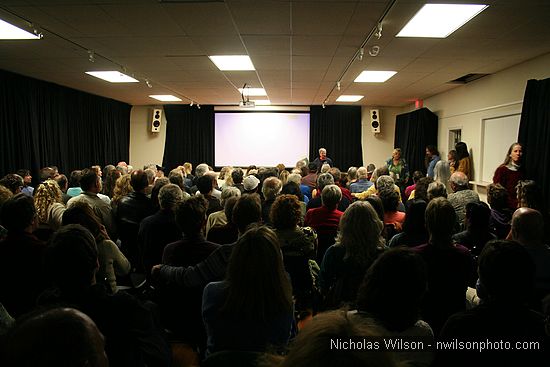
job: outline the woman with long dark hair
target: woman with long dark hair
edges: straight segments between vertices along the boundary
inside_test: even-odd
[[[473,180],[471,158],[469,154],[467,144],[464,142],[459,142],[455,144],[455,149],[457,153],[457,157],[458,165],[454,171],[463,172],[467,176],[469,180]]]
[[[227,350],[254,351],[261,352],[271,346],[282,347],[286,346],[292,334],[294,321],[291,284],[285,272],[279,242],[274,231],[265,226],[253,226],[239,238],[232,251],[224,281],[210,283],[204,288],[202,313],[207,333],[207,354]]]
[[[518,204],[516,192],[516,187],[519,181],[523,179],[524,175],[521,163],[522,153],[522,145],[516,142],[512,144],[509,148],[504,161],[496,170],[494,174],[493,181],[494,184],[500,184],[508,191],[508,205],[511,210],[517,208]]]
[[[428,145],[426,148],[425,163],[427,170],[427,174],[426,176],[433,178],[434,176],[434,169],[436,164],[441,158],[440,159],[440,154],[436,147],[433,145]]]

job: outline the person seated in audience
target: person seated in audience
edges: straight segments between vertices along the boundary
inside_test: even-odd
[[[288,177],[290,173],[289,171],[285,170],[284,170],[279,173],[279,177],[278,177],[281,181],[283,186],[284,185],[287,183]]]
[[[392,225],[395,232],[401,232],[403,223],[404,223],[406,216],[404,212],[398,211],[399,199],[399,194],[395,191],[393,187],[387,185],[379,188],[378,193],[383,205],[384,213],[384,225]],[[385,177],[390,177],[388,176],[382,176],[379,180]]]
[[[32,176],[29,170],[27,169],[20,169],[15,173],[21,177],[23,178],[23,187],[20,191],[28,196],[33,196],[34,187],[30,186],[32,183]]]
[[[69,182],[69,188],[67,189],[67,193],[70,197],[74,197],[79,195],[83,192],[80,186],[80,182],[82,175],[82,171],[80,170],[73,170],[70,175]],[[112,198],[112,192],[111,190],[111,195],[108,196]],[[114,181],[112,189],[114,190]]]
[[[547,239],[544,236],[544,220],[542,215],[539,211],[528,208],[519,208],[514,212],[511,223],[511,231],[512,239],[524,246],[535,265],[535,301],[537,309],[541,309],[539,301],[550,293],[550,249],[546,243]]]
[[[412,175],[413,184],[409,186],[407,186],[404,192],[404,201],[409,200],[411,193],[415,190],[418,180],[426,176],[420,171],[414,171]]]
[[[262,192],[264,199],[262,202],[262,219],[265,224],[271,224],[270,214],[272,206],[280,192],[282,188],[282,184],[280,180],[276,177],[267,177],[263,182],[262,188]]]
[[[293,182],[297,184],[302,195],[300,201],[305,203],[307,207],[307,205],[310,199],[311,193],[311,192],[308,186],[304,185],[301,184],[301,177],[299,174],[295,173],[291,173],[288,177],[287,184]],[[304,210],[304,214],[305,216],[305,212]]]
[[[116,170],[119,170],[121,173],[121,175],[125,175],[129,174],[128,165],[126,162],[122,161],[120,162],[118,162],[116,166]]]
[[[545,335],[544,316],[529,309],[526,304],[532,290],[535,270],[531,259],[525,247],[513,241],[497,240],[488,242],[480,255],[478,269],[479,277],[478,294],[482,300],[481,304],[469,310],[454,314],[447,321],[441,333],[442,340],[446,341],[457,340],[474,342],[479,341],[531,342],[536,341],[543,344],[540,349],[512,350],[492,349],[481,352],[477,349],[473,350],[442,350],[437,353],[435,366],[449,367],[468,366],[519,366],[529,360],[529,366],[547,366],[549,358],[548,345],[548,336]]]
[[[224,187],[229,187],[233,185],[233,183],[231,179],[231,174],[233,170],[233,167],[227,166],[226,166],[221,169],[219,174],[217,178],[217,185],[222,191],[226,188]]]
[[[40,297],[41,305],[70,305],[89,316],[96,324],[105,337],[105,350],[112,366],[170,366],[170,350],[160,333],[149,310],[144,307],[137,299],[125,292],[120,292],[110,295],[104,285],[97,282],[96,277],[98,269],[98,254],[95,239],[89,231],[80,225],[72,224],[61,227],[53,236],[45,253],[45,269],[54,287]]]
[[[207,209],[206,214],[207,216],[215,212],[219,211],[223,209],[219,199],[214,196],[213,193],[214,188],[213,175],[205,174],[200,177],[196,179],[196,185],[199,191],[207,202]]]
[[[516,188],[517,194],[518,208],[527,207],[525,208],[530,208],[541,211],[542,192],[534,180],[522,180],[518,182]]]
[[[451,204],[447,199],[439,197],[432,200],[427,206],[425,214],[426,227],[429,234],[429,243],[411,249],[420,254],[426,263],[428,271],[428,291],[422,309],[422,318],[429,323],[437,336],[447,318],[452,314],[465,309],[465,296],[467,287],[473,275],[473,262],[470,251],[466,247],[452,242],[452,232],[456,222],[456,213]]]
[[[457,171],[452,174],[450,180],[453,193],[449,194],[448,199],[457,214],[457,222],[462,230],[466,227],[464,222],[467,204],[473,202],[480,202],[479,195],[474,191],[469,188],[469,183],[468,178],[462,171]]]
[[[347,173],[345,186],[351,193],[351,184],[357,182],[358,179],[357,174],[357,169],[359,168],[355,167],[352,166],[348,168]]]
[[[15,195],[19,193],[20,193],[24,186],[24,181],[22,177],[16,174],[8,174],[1,179],[0,180],[0,185],[1,185],[7,188]]]
[[[475,257],[479,256],[486,243],[497,238],[495,235],[491,233],[489,228],[490,210],[487,204],[483,202],[474,202],[466,204],[466,212],[465,216],[466,230],[453,235],[453,241],[468,248]]]
[[[498,239],[502,239],[506,238],[510,231],[511,226],[510,223],[513,213],[508,206],[508,192],[501,184],[490,184],[487,188],[487,201],[491,208],[491,212],[489,224],[490,231],[497,236]]]
[[[355,182],[351,183],[350,188],[351,193],[358,193],[366,191],[372,186],[374,185],[374,183],[368,179],[368,175],[367,168],[363,167],[359,167],[357,170],[357,179]]]
[[[185,198],[189,198],[189,194],[183,192],[177,185],[171,184],[164,184],[160,189],[158,193],[157,198],[160,208],[156,213],[143,219],[140,224],[137,239],[138,247],[143,268],[146,275],[150,274],[151,268],[162,261],[162,256],[165,246],[170,243],[176,242],[182,238],[182,231],[177,227],[175,219],[175,207]],[[159,178],[155,183],[154,190],[160,182],[168,182],[167,178]]]
[[[316,163],[312,162],[311,161],[308,165],[308,171],[309,173],[305,176],[303,177],[301,183],[309,187],[312,192],[316,187],[317,181],[317,171],[319,167],[318,167]]]
[[[447,198],[447,190],[446,186],[442,183],[437,181],[434,181],[428,185],[427,196],[428,194],[428,200],[430,201],[436,197],[440,197]]]
[[[183,267],[177,267],[165,265],[155,265],[152,269],[151,273],[154,279],[158,279],[161,284],[165,284],[170,286],[175,285],[179,287],[203,287],[209,282],[222,280],[225,275],[227,266],[234,244],[227,244],[218,248],[207,258],[195,266]],[[249,225],[260,222],[262,210],[260,199],[258,194],[252,194],[250,195],[242,195],[237,201],[233,209],[232,221],[237,225],[240,237],[246,231]]]
[[[296,297],[296,306],[297,310],[301,310],[312,309],[315,295],[315,279],[312,279],[310,268],[310,261],[314,261],[316,257],[317,247],[317,236],[314,230],[309,227],[300,227],[301,221],[301,212],[300,203],[295,195],[281,194],[275,201],[271,209],[270,217],[283,255],[284,263],[286,269],[290,276],[292,284],[293,295]]]
[[[1,350],[2,339],[3,335],[7,333],[7,331],[11,329],[15,323],[15,319],[11,316],[1,303],[0,304],[0,352]],[[1,363],[1,358],[0,361]]]
[[[13,197],[13,194],[9,189],[2,185],[0,185],[0,212],[1,214],[2,207],[6,201]],[[7,235],[7,230],[2,224],[1,219],[0,222],[0,241],[4,239]]]
[[[208,215],[205,230],[205,236],[207,237],[210,230],[212,228],[215,226],[222,226],[228,223],[228,220],[225,214],[224,207],[225,209],[225,202],[228,198],[233,197],[240,197],[241,193],[239,189],[235,187],[229,186],[222,190],[221,199],[220,203],[222,207],[222,209],[218,211],[212,213]]]
[[[446,189],[447,194],[448,193],[452,192],[449,181],[451,174],[450,169],[449,162],[440,160],[436,164],[434,170],[434,181],[443,184]]]
[[[329,185],[334,185],[334,179],[332,175],[328,173],[323,173],[318,176],[317,181],[317,190],[321,195],[314,197],[308,202],[307,207],[307,211],[312,209],[321,207],[323,205],[322,200],[322,192],[324,188]],[[344,212],[349,205],[350,205],[350,201],[342,195],[342,196],[337,206],[340,211]],[[340,191],[341,194],[341,188]]]
[[[75,309],[69,308],[54,308],[43,311],[38,311],[26,316],[9,333],[6,337],[6,342],[0,346],[0,364],[5,367],[26,366],[41,366],[45,367],[72,366],[109,367],[109,363],[104,349],[105,339],[94,322],[85,314]]]
[[[191,194],[195,194],[198,190],[197,186],[196,188],[197,180],[200,176],[201,177],[209,172],[210,172],[210,170],[209,166],[205,163],[200,163],[195,169],[195,175],[193,179],[193,185],[190,190],[191,190]]]
[[[326,163],[325,163],[321,165],[321,168],[319,173],[328,173],[331,167],[330,164]]]
[[[189,187],[192,186],[195,178],[192,174],[192,169],[193,167],[191,163],[189,162],[185,162],[183,165],[183,170],[184,176],[186,181],[189,181],[190,184],[188,185]]]
[[[169,174],[168,178],[170,183],[175,184],[182,190],[190,193],[194,191],[193,190],[186,186],[186,183],[182,173],[180,169],[173,169]]]
[[[208,233],[206,237],[207,241],[213,242],[221,245],[234,243],[238,239],[238,235],[239,231],[237,226],[233,220],[232,216],[234,207],[240,196],[231,196],[225,200],[224,205],[224,215],[228,219],[226,223],[222,225],[219,224],[212,227]],[[232,189],[236,189],[238,191],[237,187],[232,187]]]
[[[234,187],[238,188],[241,192],[241,195],[244,191],[244,188],[243,183],[244,173],[242,169],[240,168],[235,168],[231,173],[232,180],[233,184]]]
[[[319,275],[319,283],[324,299],[325,308],[337,308],[344,304],[352,304],[356,301],[357,291],[366,271],[384,249],[384,240],[381,236],[384,226],[373,207],[367,202],[359,201],[352,204],[344,213],[340,221],[339,230],[335,244],[328,248],[323,258]]]
[[[83,202],[79,202],[74,204],[63,213],[63,225],[74,224],[79,224],[88,229],[95,239],[98,252],[98,256],[99,268],[96,275],[96,280],[106,286],[109,292],[113,293],[117,293],[117,287],[116,276],[126,276],[131,271],[131,264],[122,253],[118,247],[108,236],[103,226],[89,205]]]
[[[150,195],[152,205],[154,209],[154,210],[158,211],[160,209],[159,198],[159,193],[161,188],[166,185],[170,184],[170,180],[166,177],[160,177],[155,180],[155,182],[151,191],[151,197]],[[186,194],[183,195],[189,196],[189,194],[181,189],[182,188],[177,185],[180,190]]]
[[[49,179],[38,185],[35,191],[34,197],[34,201],[38,219],[38,227],[34,234],[44,241],[47,241],[53,232],[61,226],[62,215],[66,209],[62,201],[62,193],[56,181]]]
[[[20,193],[7,200],[2,206],[0,221],[2,225],[8,232],[7,237],[0,242],[0,301],[12,316],[16,318],[32,309],[35,305],[37,297],[47,287],[43,272],[43,254],[47,245],[32,234],[36,228],[38,223],[33,198]]]
[[[44,167],[39,170],[39,183],[41,183],[49,179],[55,179],[55,178],[57,174],[57,167]]]
[[[258,192],[260,181],[257,177],[253,175],[249,175],[243,179],[243,185],[244,191],[241,193],[246,194],[253,194]]]
[[[350,203],[354,200],[349,189],[348,189],[340,183],[342,175],[341,172],[337,167],[333,167],[327,172],[329,173],[333,176],[334,180],[334,184],[338,186],[341,190],[342,192],[342,196],[347,199]]]
[[[55,179],[62,193],[62,201],[66,206],[66,204],[71,197],[67,194],[68,186],[68,180],[65,174],[59,174]]]
[[[112,172],[116,170],[116,167],[115,166],[111,164],[108,164],[103,167],[103,169],[102,178],[105,184],[108,175],[111,171]]]
[[[402,246],[413,247],[424,244],[428,242],[428,234],[425,225],[425,211],[428,204],[424,201],[419,199],[414,200],[408,205],[404,221],[402,227],[402,232],[394,235],[388,243],[388,247],[397,247]]]
[[[281,349],[287,346],[294,329],[294,317],[291,284],[285,272],[278,240],[275,233],[266,226],[253,226],[244,233],[235,244],[228,265],[225,281],[210,283],[204,289],[202,305],[202,314],[208,337],[207,342],[207,354],[219,351],[233,350],[248,351],[265,351],[269,348]]]
[[[383,177],[387,177],[382,180],[383,183],[387,183],[389,186],[389,182],[388,178],[391,178],[391,185],[393,185],[394,189],[399,195],[399,200],[401,203],[401,193],[399,188],[391,177],[387,166],[385,164],[384,166],[377,168],[371,178],[374,183],[375,184],[365,191],[364,192],[352,194],[356,199],[363,200],[372,195],[376,195],[378,192],[378,188],[379,178]]]
[[[149,197],[150,197],[154,183],[155,180],[156,170],[150,169],[145,169],[144,171],[147,176],[148,185],[144,192]]]
[[[307,209],[307,204],[309,201],[308,197],[303,195],[298,184],[295,182],[290,181],[283,185],[281,192],[281,194],[287,194],[294,195],[298,199],[301,210],[301,216],[300,223],[304,223],[303,222]]]
[[[428,189],[430,184],[434,182],[432,177],[423,177],[419,179],[415,185],[415,189],[410,193],[408,200],[409,202],[416,199],[422,200],[427,202],[429,201],[428,194]]]
[[[427,271],[423,259],[409,249],[401,248],[387,251],[380,255],[366,273],[357,295],[357,316],[372,318],[385,331],[384,336],[395,338],[422,337],[433,342],[434,335],[430,326],[424,321],[420,319],[420,309],[427,287]],[[396,353],[397,359],[412,362],[414,366],[429,366],[433,358],[433,352],[411,351],[413,352],[402,351]]]

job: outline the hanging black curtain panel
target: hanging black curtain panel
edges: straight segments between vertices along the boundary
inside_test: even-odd
[[[407,113],[396,116],[396,123],[394,144],[394,148],[401,148],[402,152],[402,156],[407,162],[411,173],[417,170],[426,173],[425,158],[425,149],[427,145],[432,145],[437,146],[438,128],[438,117],[427,108],[423,108]]]
[[[57,166],[61,172],[68,174],[72,170],[98,165],[114,164],[122,160],[127,161],[129,157],[130,121],[131,105],[16,74],[0,70],[0,144],[2,153],[0,159],[0,175],[12,173],[21,168],[29,168],[36,179],[38,170],[42,167],[53,165]]]
[[[201,163],[206,163],[213,166],[214,162],[214,106],[203,105],[200,109],[195,106],[181,105],[163,105],[167,123],[166,140],[163,161],[163,165],[168,171],[186,162],[192,163],[194,167]]]
[[[522,145],[524,154],[522,158],[527,178],[535,180],[538,186],[542,191],[544,203],[544,207],[547,212],[550,208],[550,166],[548,162],[550,161],[550,78],[542,80],[528,80],[525,92],[520,123],[519,134],[519,141]]]
[[[319,148],[326,148],[328,157],[332,159],[334,165],[344,172],[351,166],[356,166],[358,167],[362,165],[362,151],[361,110],[361,106],[326,106],[326,109],[321,106],[311,106],[310,111],[310,146],[309,150],[310,162],[318,157],[318,152]]]

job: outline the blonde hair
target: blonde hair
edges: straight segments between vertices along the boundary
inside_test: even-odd
[[[36,209],[37,215],[40,222],[44,223],[48,222],[48,213],[51,206],[55,203],[62,203],[62,193],[58,184],[55,180],[49,179],[44,182],[38,186],[34,192],[34,202]]]
[[[120,201],[121,198],[125,196],[129,193],[134,191],[131,185],[131,176],[130,174],[126,174],[119,177],[116,181],[115,188],[114,188],[112,201],[115,205],[116,204]]]

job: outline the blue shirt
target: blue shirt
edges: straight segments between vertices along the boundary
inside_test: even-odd
[[[429,177],[433,178],[434,176],[434,169],[437,162],[440,161],[440,157],[438,155],[434,155],[431,159],[428,166],[427,171],[427,177]]]

